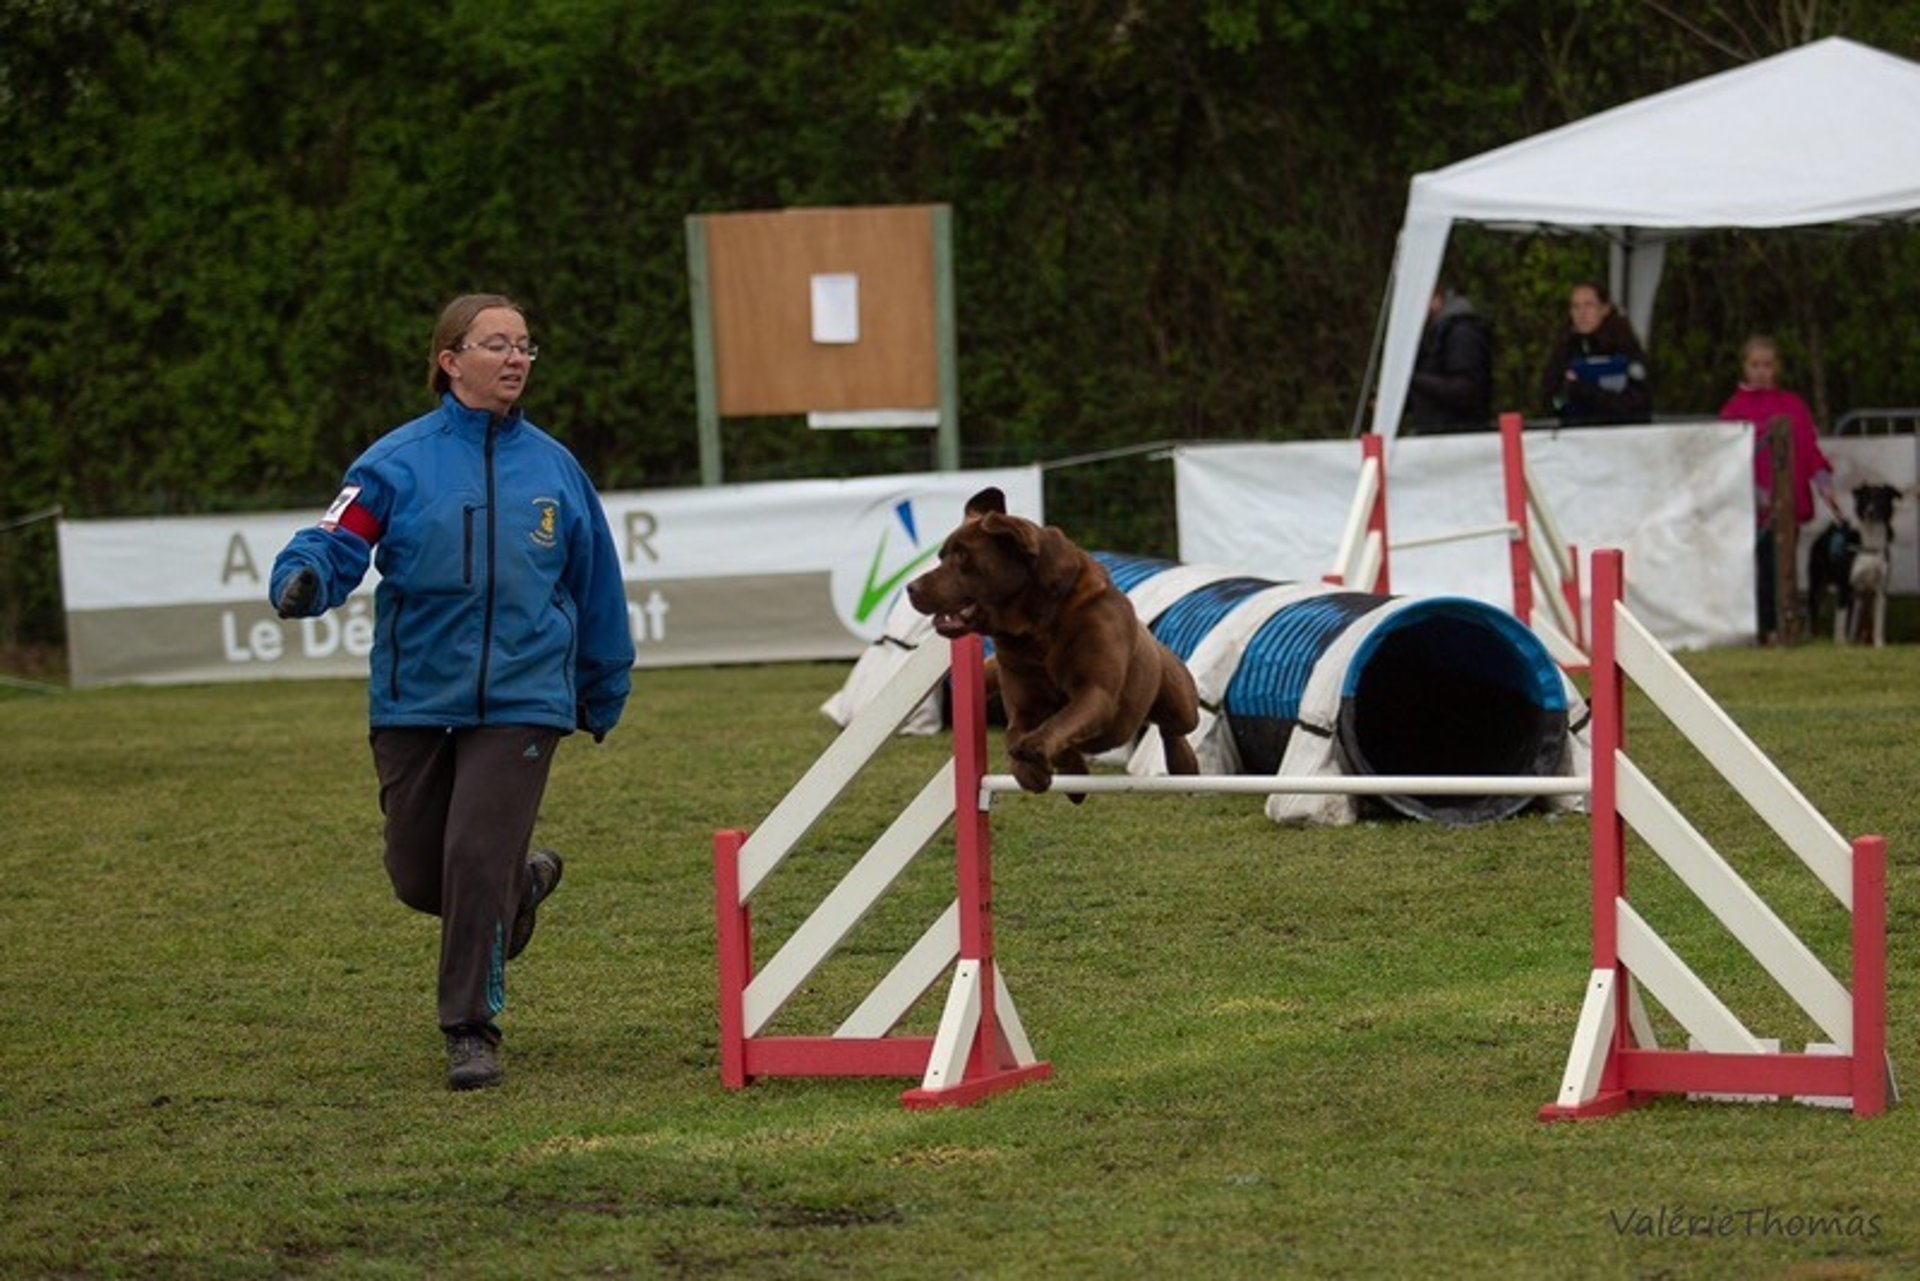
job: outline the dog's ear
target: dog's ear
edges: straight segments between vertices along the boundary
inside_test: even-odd
[[[1058,527],[1048,526],[1038,531],[1034,562],[1034,579],[1050,594],[1064,596],[1073,589],[1082,571],[1085,555]]]
[[[964,510],[964,515],[970,518],[992,513],[1006,514],[1007,509],[1004,494],[998,487],[988,487],[978,492],[967,501]]]
[[[1016,556],[1028,565],[1030,582],[1049,595],[1064,595],[1071,590],[1077,581],[1087,557],[1057,526],[1042,527],[1029,520],[1000,513],[989,513],[981,517],[981,528],[1008,546]]]
[[[972,518],[986,534],[993,537],[993,542],[1008,555],[1024,565],[1032,565],[1039,556],[1039,527],[1030,520],[1022,520],[1018,517],[1011,517],[1002,511],[988,511]]]
[[[975,515],[984,531],[1006,546],[1019,559],[1030,562],[1036,559],[1038,528],[1032,522],[997,511],[990,510]]]

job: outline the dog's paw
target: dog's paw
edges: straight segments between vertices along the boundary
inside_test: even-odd
[[[1049,791],[1052,783],[1052,774],[1042,766],[1037,766],[1027,762],[1016,761],[1013,766],[1013,775],[1023,790],[1032,793],[1045,793]]]
[[[1013,775],[1023,790],[1036,793],[1043,793],[1049,790],[1052,779],[1052,772],[1044,755],[1027,741],[1009,748]]]
[[[1084,756],[1078,751],[1068,750],[1054,764],[1055,777],[1062,775],[1075,775],[1082,776],[1088,773],[1087,762]],[[1076,806],[1086,800],[1085,792],[1068,792],[1067,799]]]

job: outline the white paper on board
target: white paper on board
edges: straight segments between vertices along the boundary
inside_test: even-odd
[[[854,344],[859,340],[859,280],[856,274],[848,273],[815,274],[811,277],[812,339],[817,344]]]

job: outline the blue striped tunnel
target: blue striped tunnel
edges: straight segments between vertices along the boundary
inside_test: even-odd
[[[1281,607],[1245,642],[1221,708],[1246,773],[1277,773],[1293,732],[1333,734],[1348,773],[1407,775],[1559,775],[1568,749],[1569,711],[1562,674],[1538,637],[1511,615],[1479,601],[1448,597],[1413,599],[1332,590]],[[1249,596],[1279,584],[1254,577],[1228,577],[1184,593],[1149,623],[1153,634],[1184,660],[1191,659],[1206,635]],[[1528,797],[1403,795],[1382,798],[1388,807],[1415,818],[1456,825],[1484,822],[1518,812],[1534,802]],[[1344,638],[1338,710],[1309,708],[1303,723],[1301,706],[1315,669]],[[1094,556],[1128,594],[1177,563],[1161,559],[1102,552]]]

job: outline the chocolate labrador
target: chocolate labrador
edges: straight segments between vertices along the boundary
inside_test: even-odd
[[[1148,722],[1160,729],[1171,774],[1196,774],[1198,761],[1185,736],[1198,725],[1198,701],[1194,681],[1182,661],[1155,639],[1102,566],[1057,529],[1007,514],[1003,492],[989,487],[967,501],[964,521],[942,544],[938,566],[908,584],[912,607],[932,617],[935,630],[950,639],[970,633],[984,633],[995,645],[987,679],[997,687],[1008,721],[1006,741],[1016,780],[1027,792],[1046,792],[1055,773],[1085,774],[1087,755],[1131,744]]]

